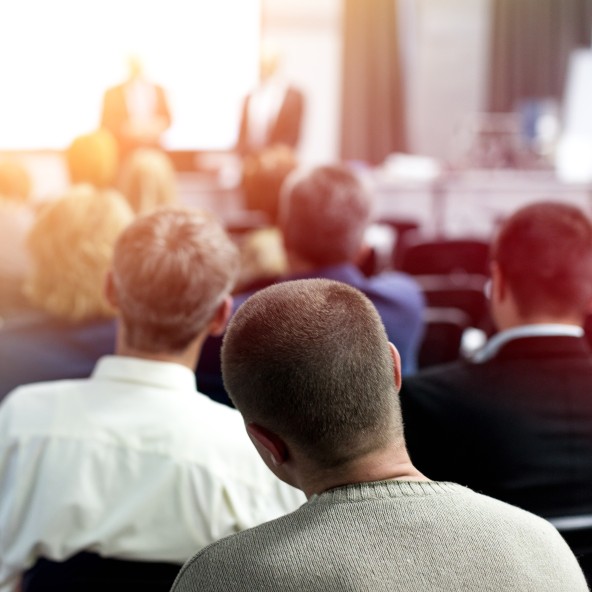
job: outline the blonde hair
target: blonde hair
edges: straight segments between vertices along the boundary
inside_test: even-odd
[[[113,183],[118,167],[118,147],[114,136],[107,129],[100,129],[91,133],[79,136],[73,140],[66,152],[66,156],[70,177],[72,184],[83,183],[88,183],[100,188],[108,187]]]
[[[177,203],[176,179],[175,171],[170,159],[166,154],[159,150],[147,148],[141,148],[134,151],[124,163],[118,183],[118,188],[126,198],[134,211],[138,214],[149,213],[162,206],[173,205]]]
[[[113,190],[99,190],[87,185],[77,187],[64,197],[47,206],[42,212],[29,233],[27,244],[31,255],[32,271],[25,285],[25,293],[32,303],[52,315],[72,321],[79,321],[95,317],[111,316],[113,311],[103,294],[103,283],[110,264],[115,243],[120,233],[133,220],[133,213],[123,197]]]

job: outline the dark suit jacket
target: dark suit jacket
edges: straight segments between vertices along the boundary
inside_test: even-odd
[[[103,101],[101,119],[101,126],[112,132],[119,144],[121,154],[124,156],[139,146],[123,134],[123,126],[129,119],[129,113],[126,98],[125,84],[120,84],[108,89],[104,94]],[[170,125],[171,117],[165,91],[160,85],[154,85],[156,95],[155,110],[155,116],[164,118]],[[157,143],[149,147],[159,147]]]
[[[296,147],[299,141],[304,107],[304,95],[294,87],[288,86],[283,101],[276,118],[269,130],[265,147],[277,144],[285,144],[292,148]],[[237,146],[237,151],[241,154],[246,154],[253,151],[253,147],[249,145],[249,104],[252,96],[250,93],[243,102]]]
[[[585,339],[561,336],[519,338],[504,345],[495,357],[484,363],[459,362],[425,370],[414,376],[404,378],[401,399],[407,443],[412,460],[421,471],[434,480],[451,480],[546,517],[592,513],[592,354]]]

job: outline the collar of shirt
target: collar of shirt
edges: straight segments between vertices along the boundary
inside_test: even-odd
[[[92,379],[122,381],[153,386],[178,391],[197,391],[195,374],[189,368],[177,363],[153,360],[148,360],[124,356],[104,356],[98,362],[92,374]]]
[[[482,349],[474,354],[472,361],[476,363],[482,363],[488,361],[497,355],[499,351],[504,345],[513,340],[528,337],[557,336],[583,337],[584,333],[583,328],[575,325],[559,324],[532,324],[512,328],[502,331],[491,338]]]

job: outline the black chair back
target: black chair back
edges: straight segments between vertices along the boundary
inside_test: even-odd
[[[400,270],[413,275],[444,274],[455,274],[459,273],[489,275],[489,244],[486,240],[474,239],[443,239],[435,240],[418,238],[408,242],[400,256],[399,263]]]
[[[144,592],[169,592],[182,565],[168,563],[131,561],[102,557],[94,553],[82,552],[61,563],[42,558],[22,576],[21,592],[133,592],[137,590]]]
[[[452,308],[428,308],[425,312],[425,330],[423,340],[418,355],[418,365],[420,369],[439,364],[455,361],[460,357],[463,333],[470,325],[470,318],[463,311]]]

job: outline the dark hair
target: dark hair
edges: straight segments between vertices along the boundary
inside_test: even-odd
[[[354,260],[358,254],[371,213],[371,198],[356,176],[344,166],[321,166],[306,174],[296,170],[287,180],[282,190],[279,218],[279,224],[283,234],[286,248],[317,266],[336,264]]]
[[[492,260],[496,262],[507,281],[514,297],[520,314],[526,316],[541,312],[554,315],[573,314],[585,314],[592,298],[592,222],[579,208],[567,204],[552,202],[540,202],[520,209],[505,222],[492,246]]]
[[[305,452],[321,466],[337,466],[383,446],[394,437],[403,436],[394,376],[393,364],[384,327],[374,306],[361,292],[345,284],[329,280],[314,279],[280,283],[257,292],[241,306],[231,321],[223,342],[222,363],[224,382],[232,400],[247,421],[253,421],[273,431]]]
[[[197,335],[204,330],[220,305],[233,288],[238,269],[238,251],[223,229],[213,217],[203,212],[172,208],[159,210],[152,214],[140,217],[123,232],[116,245],[113,262],[113,277],[120,313],[125,327],[128,345],[142,351],[155,353],[183,351]]]

